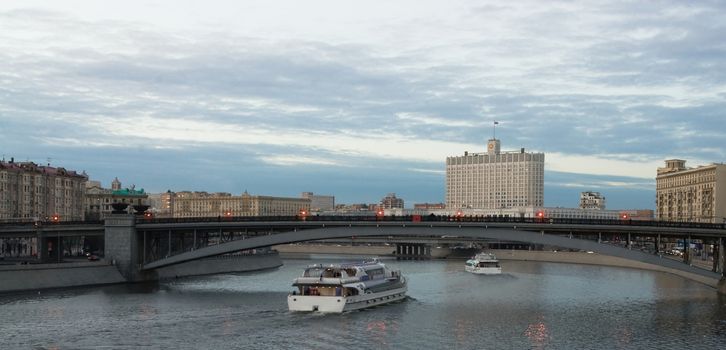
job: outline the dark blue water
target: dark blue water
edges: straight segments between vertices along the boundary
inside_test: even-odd
[[[399,303],[339,315],[291,313],[287,311],[286,298],[291,282],[307,264],[327,261],[316,260],[286,260],[283,268],[262,273],[212,276],[153,285],[116,286],[44,292],[39,295],[0,296],[0,349],[262,349],[573,349],[718,348],[726,345],[726,301],[711,288],[667,274],[630,269],[584,265],[503,261],[503,276],[480,276],[463,272],[463,261],[396,262],[386,261],[388,265],[402,270],[409,280],[409,299]]]

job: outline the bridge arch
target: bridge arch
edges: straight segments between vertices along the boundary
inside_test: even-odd
[[[609,256],[617,257],[657,266],[662,270],[678,274],[690,278],[700,276],[697,280],[715,286],[721,276],[717,273],[688,265],[682,262],[634,250],[588,240],[521,230],[511,227],[462,226],[458,227],[408,227],[402,226],[343,226],[321,227],[254,237],[201,248],[155,261],[144,265],[143,269],[148,270],[237,251],[300,242],[352,237],[404,237],[421,236],[440,237],[444,235],[519,242],[554,246],[571,249],[590,251]]]

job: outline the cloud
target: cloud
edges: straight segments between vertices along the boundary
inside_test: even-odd
[[[162,1],[149,5],[129,0],[123,6],[73,0],[74,6],[52,2],[0,3],[0,147],[5,152],[38,155],[41,159],[61,146],[73,158],[86,149],[102,153],[124,149],[160,154],[177,150],[209,151],[210,162],[224,162],[215,152],[229,148],[244,152],[250,166],[279,167],[314,165],[322,169],[385,169],[415,176],[441,174],[446,156],[482,151],[494,120],[501,122],[496,131],[505,149],[526,149],[546,153],[547,172],[652,179],[665,158],[683,158],[693,165],[724,161],[726,138],[726,49],[724,7],[716,3],[682,4],[676,1],[659,3],[566,2],[471,3],[466,1],[375,2],[349,7],[335,2],[234,4],[224,7],[218,2],[192,10]],[[571,178],[568,186],[637,187],[639,182],[604,179],[593,182]],[[175,153],[178,158],[160,158],[167,168],[185,157]]]

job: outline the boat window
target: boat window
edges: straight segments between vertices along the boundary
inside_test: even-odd
[[[356,276],[357,272],[357,270],[353,268],[349,268],[345,269],[345,273],[346,272],[348,276],[352,277]]]
[[[383,269],[381,268],[377,269],[367,270],[366,272],[368,275],[370,279],[374,279],[382,277],[385,273]]]
[[[341,277],[341,273],[339,269],[330,268],[326,268],[324,272],[322,274],[323,277],[328,278],[339,278]]]
[[[321,277],[323,273],[323,270],[320,268],[310,268],[306,269],[303,276],[306,277]]]

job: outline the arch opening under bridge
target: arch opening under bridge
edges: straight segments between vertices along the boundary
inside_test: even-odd
[[[356,226],[350,225],[312,228],[252,237],[200,248],[157,260],[143,265],[142,270],[150,270],[181,263],[243,250],[300,242],[355,237],[438,237],[454,234],[459,237],[518,242],[551,246],[586,251],[592,251],[596,253],[630,260],[662,267],[675,273],[682,272],[688,274],[694,274],[714,281],[713,286],[721,278],[721,274],[689,265],[679,261],[639,251],[589,240],[530,231],[519,230],[513,227],[462,226],[458,227],[415,226]]]

